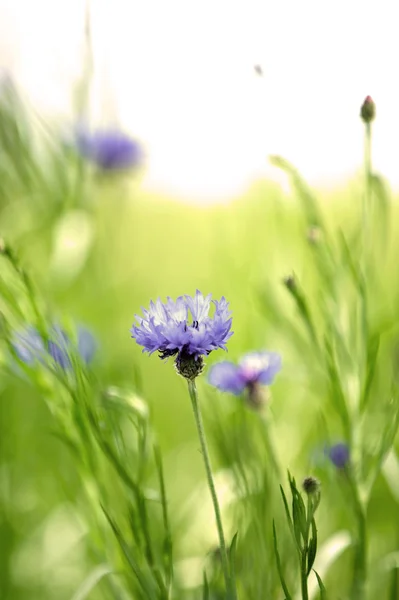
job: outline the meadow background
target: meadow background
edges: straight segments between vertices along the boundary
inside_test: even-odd
[[[197,598],[205,563],[211,571],[217,540],[185,381],[177,376],[172,363],[144,355],[129,334],[136,313],[152,299],[194,293],[197,288],[218,298],[224,295],[232,305],[234,334],[228,344],[228,359],[235,361],[247,351],[264,348],[282,353],[284,367],[271,388],[267,412],[280,463],[300,481],[310,474],[321,480],[322,499],[318,515],[320,553],[318,566],[331,598],[350,598],[352,549],[350,539],[356,529],[343,473],[325,459],[324,445],[348,440],[331,390],[318,361],[319,351],[283,278],[295,273],[321,338],[326,332],[325,300],[329,288],[317,258],[330,240],[340,268],[333,275],[339,291],[327,318],[336,316],[350,352],[359,348],[358,331],[353,332],[352,309],[358,303],[355,272],[361,268],[362,209],[366,184],[362,168],[364,127],[359,117],[360,106],[369,88],[353,87],[347,92],[337,81],[316,98],[305,92],[315,70],[294,81],[295,65],[287,61],[284,77],[290,82],[288,95],[274,87],[273,98],[284,100],[275,136],[294,127],[298,147],[287,145],[287,157],[316,184],[308,189],[290,168],[261,171],[269,153],[284,152],[284,143],[274,144],[266,123],[255,118],[261,110],[273,121],[276,111],[259,100],[253,117],[247,106],[239,113],[237,143],[231,129],[235,124],[236,99],[213,143],[211,114],[221,117],[242,80],[223,88],[225,96],[201,120],[208,124],[204,134],[194,104],[179,123],[179,107],[194,99],[195,91],[179,99],[175,113],[143,111],[149,97],[155,108],[161,101],[161,84],[150,92],[145,86],[148,71],[137,79],[138,98],[136,118],[119,123],[129,101],[118,82],[111,51],[104,77],[113,100],[101,111],[103,83],[95,88],[99,70],[84,71],[57,108],[44,106],[31,90],[41,90],[20,73],[20,81],[3,78],[0,102],[0,236],[15,250],[39,293],[45,315],[88,326],[99,344],[91,372],[100,389],[118,388],[134,404],[139,396],[149,407],[154,434],[162,450],[179,587],[187,598]],[[2,326],[0,408],[0,598],[6,600],[74,600],[130,597],[110,591],[103,579],[85,596],[81,586],[100,564],[93,549],[93,530],[82,484],[72,451],[54,434],[54,417],[43,399],[42,388],[16,369],[6,343],[9,324],[16,329],[33,318],[23,292],[5,258],[0,256],[1,306],[7,325]],[[367,513],[369,544],[369,598],[382,597],[393,600],[397,596],[399,471],[395,443],[380,466],[380,447],[396,414],[389,401],[396,397],[399,288],[397,274],[397,195],[385,175],[398,171],[393,132],[399,121],[388,112],[398,91],[389,82],[380,85],[375,144],[376,166],[385,165],[384,176],[376,175],[366,246],[370,269],[369,310],[370,329],[382,339],[371,403],[361,423],[361,451],[371,447],[369,470],[378,469]],[[237,555],[244,599],[281,598],[272,546],[272,518],[276,518],[289,571],[292,555],[278,489],[279,483],[263,445],[264,423],[236,397],[217,392],[207,384],[206,374],[200,378],[199,389],[229,537],[242,527],[242,546]],[[71,146],[68,134],[83,113],[94,125],[107,122],[136,134],[145,149],[142,165],[124,173],[101,173]],[[259,460],[266,494],[253,500],[247,511],[235,513],[237,486],[233,465]],[[372,71],[367,56],[370,46],[358,43],[359,55],[351,56],[351,64],[377,86],[380,61]],[[343,361],[340,375],[349,398],[356,384],[358,356],[352,355],[353,363]],[[224,55],[216,54],[217,68],[207,93],[217,96],[216,71],[223,78]],[[315,151],[327,165],[339,164],[318,174],[310,168]],[[323,226],[309,212],[309,198],[317,197]],[[197,73],[211,64],[212,52],[202,64],[200,52],[192,55]],[[145,476],[148,488],[157,487],[154,464]],[[245,59],[249,80],[261,85],[250,61]],[[208,366],[227,357],[219,350],[205,360]],[[348,239],[355,268],[339,239]],[[306,116],[317,106],[323,110],[310,122]],[[190,155],[190,150],[198,134],[200,151]],[[73,22],[83,26],[86,13],[82,10]],[[93,31],[100,11],[93,2]],[[60,107],[70,104],[68,118],[62,118]],[[167,86],[170,108],[176,95]],[[215,25],[213,49],[221,35]],[[21,307],[20,314],[13,314],[12,302]],[[257,132],[255,146],[247,129]],[[228,47],[236,46],[232,29]],[[336,175],[351,171],[344,181]],[[225,148],[235,150],[221,159]]]

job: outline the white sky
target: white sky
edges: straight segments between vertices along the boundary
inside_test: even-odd
[[[362,160],[362,126],[358,115],[363,98],[369,94],[376,100],[378,116],[374,129],[374,165],[399,189],[399,65],[398,4],[393,0],[273,0],[111,0],[91,0],[95,76],[91,118],[96,123],[115,122],[144,141],[148,152],[147,186],[204,200],[240,192],[257,175],[271,172],[265,160],[268,154],[281,154],[296,165],[312,184],[339,182],[359,168]],[[81,74],[85,0],[0,0],[0,65],[11,70],[38,106],[51,113],[70,114],[71,84]],[[255,76],[253,65],[262,64],[264,79]]]

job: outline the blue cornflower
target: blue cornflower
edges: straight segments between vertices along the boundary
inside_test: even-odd
[[[122,132],[115,129],[106,129],[100,130],[90,133],[81,126],[77,132],[77,146],[81,154],[93,162],[101,169],[105,171],[112,171],[131,168],[139,165],[142,158],[142,152],[141,147],[138,142]]]
[[[72,352],[77,352],[84,363],[89,364],[93,358],[96,348],[96,343],[91,333],[83,327],[78,327],[77,332],[77,342],[76,346],[65,332],[57,325],[53,325],[49,332],[48,339],[44,341],[38,330],[33,327],[29,327],[22,332],[15,334],[12,345],[19,359],[29,365],[33,365],[36,361],[43,362],[51,358],[61,367],[65,370],[71,368],[72,364],[70,356]]]
[[[350,458],[350,454],[349,447],[344,442],[340,442],[326,448],[326,454],[335,467],[340,469],[344,469],[348,465]]]
[[[222,391],[229,392],[236,395],[239,395],[245,392],[248,394],[248,400],[251,405],[258,407],[263,403],[263,399],[260,389],[260,385],[269,385],[273,382],[275,375],[281,370],[281,356],[275,352],[263,351],[255,351],[247,354],[242,357],[238,364],[226,361],[213,365],[210,370],[208,377],[209,383]]]
[[[181,296],[175,301],[168,297],[165,304],[159,298],[155,303],[151,301],[149,310],[142,309],[144,317],[135,315],[139,325],[133,325],[131,330],[132,336],[143,349],[151,354],[157,351],[162,359],[177,355],[176,362],[178,371],[190,380],[201,372],[203,362],[202,357],[219,348],[226,349],[226,343],[232,334],[230,330],[232,321],[228,308],[229,304],[223,296],[220,301],[213,300],[215,310],[212,318],[209,314],[211,303],[211,294],[204,297],[198,289],[195,296]],[[193,372],[190,376],[190,364],[193,368]],[[183,369],[187,374],[181,373]],[[193,365],[193,361],[198,364]]]

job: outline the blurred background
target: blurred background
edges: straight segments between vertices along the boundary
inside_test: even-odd
[[[16,0],[12,2],[2,1],[0,5],[1,23],[0,65],[11,72],[38,108],[54,118],[74,119],[70,92],[80,78],[91,75],[89,113],[91,122],[118,124],[144,141],[148,151],[144,185],[192,200],[210,201],[243,192],[253,178],[272,174],[265,161],[266,154],[284,154],[311,183],[330,185],[351,177],[362,162],[361,122],[357,119],[359,100],[370,93],[378,105],[378,118],[374,133],[374,163],[395,186],[399,185],[396,163],[399,123],[397,108],[399,101],[399,85],[395,76],[398,44],[395,27],[395,6],[388,0],[320,2],[313,0],[285,0],[270,4],[261,0],[202,2],[175,0],[166,3],[155,0],[144,2],[117,0],[111,5],[104,0],[61,2]],[[87,47],[86,15],[90,15],[90,48]],[[263,77],[256,76],[254,65],[261,66]]]
[[[284,321],[295,321],[294,307],[282,291],[281,279],[293,271],[306,279],[318,304],[318,284],[307,271],[310,250],[307,230],[286,175],[267,161],[268,154],[285,156],[320,194],[329,220],[350,226],[357,214],[353,207],[362,193],[363,127],[358,113],[364,97],[370,93],[377,104],[377,118],[373,132],[373,165],[388,180],[394,197],[398,188],[399,85],[396,73],[399,47],[393,2],[286,0],[269,4],[260,0],[145,1],[0,0],[1,128],[0,234],[15,244],[54,315],[65,315],[91,328],[99,343],[93,370],[103,386],[115,385],[139,390],[150,406],[163,453],[174,525],[183,530],[177,555],[194,559],[193,566],[186,565],[189,582],[202,578],[194,560],[217,542],[212,528],[205,528],[211,509],[200,494],[196,502],[198,521],[189,526],[184,516],[203,471],[184,380],[177,378],[172,364],[144,356],[129,335],[135,314],[153,298],[195,293],[195,288],[219,298],[223,295],[232,303],[234,335],[229,342],[229,359],[236,360],[246,351],[265,347],[283,354],[284,370],[273,389],[271,406],[282,463],[305,477],[315,450],[325,443],[319,419],[323,404],[322,389],[312,371],[314,350],[297,341],[286,336]],[[1,600],[71,599],[92,566],[87,556],[87,527],[74,501],[80,490],[70,454],[52,434],[52,417],[38,393],[25,381],[7,375],[0,382],[0,495],[1,499],[0,576]],[[115,174],[96,169],[70,149],[78,124],[93,130],[106,127],[123,132],[139,143],[143,156],[138,167]],[[390,519],[397,509],[395,497],[389,494],[382,514],[376,500],[371,509],[378,531],[378,553],[394,549],[397,536]],[[209,391],[204,377],[200,387],[211,429],[238,409],[235,399]],[[339,499],[334,513],[323,511],[319,528],[331,532],[347,526],[345,501]],[[323,418],[333,439],[343,437],[334,414],[324,407]],[[395,277],[395,260],[386,263],[387,281]],[[322,483],[335,500],[334,483],[327,478]],[[209,358],[209,363],[226,358],[220,351]],[[90,598],[103,598],[100,588]],[[215,464],[224,462],[215,452]]]

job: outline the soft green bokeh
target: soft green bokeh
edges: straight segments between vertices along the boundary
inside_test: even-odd
[[[89,325],[100,342],[93,370],[101,388],[117,386],[138,392],[150,407],[154,426],[164,457],[172,526],[176,534],[176,556],[182,581],[200,583],[202,558],[217,545],[207,490],[198,487],[204,484],[204,473],[185,383],[175,372],[173,362],[142,354],[129,332],[135,314],[153,298],[195,293],[196,288],[217,298],[224,295],[232,305],[234,334],[229,343],[228,359],[235,360],[252,349],[270,349],[282,353],[284,367],[272,388],[268,411],[281,464],[299,480],[312,473],[321,478],[323,496],[317,520],[321,544],[337,533],[344,553],[328,571],[325,581],[335,599],[348,584],[352,567],[346,532],[354,526],[341,475],[318,458],[326,441],[343,439],[344,432],[331,403],[326,382],[317,363],[318,348],[312,347],[292,298],[283,285],[283,276],[296,273],[321,331],[325,288],[312,265],[319,246],[309,243],[309,229],[295,193],[286,197],[276,185],[260,182],[231,203],[203,208],[144,193],[137,177],[92,178],[92,172],[74,171],[77,158],[52,155],[54,163],[39,162],[44,177],[39,177],[36,162],[26,183],[12,177],[2,192],[1,229],[6,238],[18,247],[22,261],[53,315]],[[55,421],[39,393],[14,367],[14,372],[3,372],[0,382],[0,596],[1,600],[79,600],[74,594],[94,567],[93,581],[107,572],[107,566],[97,564],[89,550],[91,542],[79,477],[72,452],[55,436]],[[370,298],[370,320],[375,331],[385,331],[371,409],[372,420],[364,428],[371,447],[381,438],[387,419],[384,381],[388,379],[398,334],[397,207],[393,202],[388,229],[381,220],[372,223],[374,244],[371,248],[379,278]],[[238,452],[256,461],[258,441],[265,435],[264,424],[239,399],[214,392],[206,384],[206,370],[198,385],[215,466],[227,469]],[[371,598],[383,590],[388,599],[389,575],[384,571],[383,558],[396,550],[399,535],[397,475],[399,468],[391,456],[390,470],[379,475],[368,510]],[[319,194],[322,208],[329,230],[353,234],[361,215],[362,184],[360,178],[343,190]],[[274,515],[280,532],[286,529],[278,496],[279,481],[270,469],[268,485],[275,496],[254,498],[251,515],[259,511],[263,532],[240,516],[255,544],[271,539],[271,523]],[[276,580],[274,554],[260,555],[259,564],[246,564],[246,556],[239,556],[237,569],[246,565],[246,577],[252,579],[250,600],[263,598],[255,583],[269,569],[271,582]],[[343,265],[342,277],[347,294],[336,319],[347,324],[344,335],[349,332],[354,291],[346,279],[349,267]],[[0,275],[19,303],[19,289],[2,261]],[[237,527],[230,511],[226,510],[226,527],[230,539]],[[101,583],[87,596],[94,600],[107,597]],[[208,365],[227,357],[219,350],[207,358]],[[4,368],[11,361],[4,346],[1,358]],[[342,373],[344,383],[351,382],[351,373]],[[376,239],[386,243],[386,248],[377,247]],[[61,178],[62,164],[67,174]],[[229,489],[225,497],[238,491]]]

